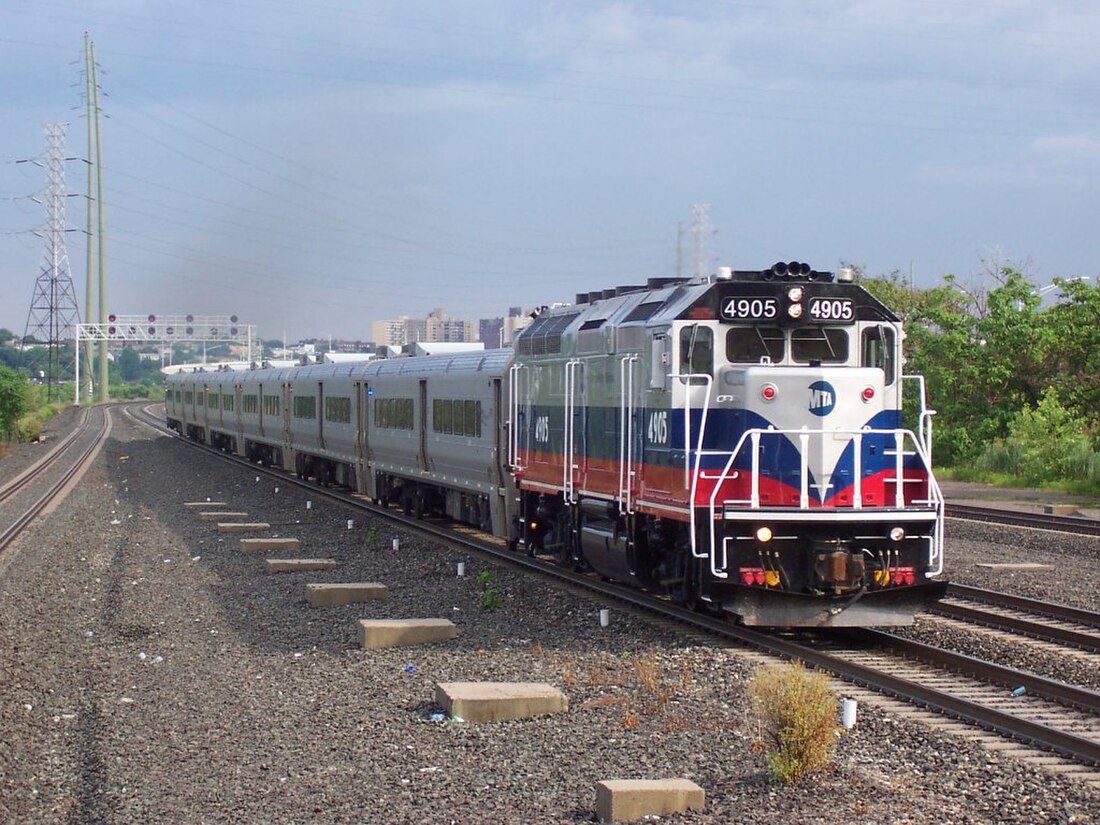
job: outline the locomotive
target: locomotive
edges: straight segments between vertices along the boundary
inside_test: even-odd
[[[932,411],[925,407],[923,379],[902,374],[902,326],[897,316],[855,282],[850,271],[822,272],[795,261],[757,271],[720,270],[707,278],[651,278],[645,283],[577,295],[574,302],[541,309],[508,349],[274,370],[177,374],[167,380],[166,410],[169,426],[189,436],[323,482],[340,483],[382,503],[396,502],[414,514],[437,513],[484,528],[531,554],[551,554],[558,562],[661,593],[686,606],[725,612],[747,626],[826,627],[905,624],[943,594],[943,499],[931,469]],[[902,384],[914,383],[913,428],[903,422]]]

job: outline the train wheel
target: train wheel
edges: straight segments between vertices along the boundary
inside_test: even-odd
[[[695,580],[697,567],[689,551],[679,553],[679,562],[678,567],[679,579],[677,583],[671,585],[669,595],[673,602],[692,611],[699,611],[704,604],[700,599],[697,585]]]

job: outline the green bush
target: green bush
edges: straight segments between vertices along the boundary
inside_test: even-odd
[[[483,610],[493,610],[501,608],[504,604],[503,600],[495,586],[496,576],[494,572],[490,570],[483,570],[477,574],[477,580],[482,589],[478,604],[479,608]]]
[[[774,778],[786,784],[793,784],[828,763],[836,737],[837,699],[823,673],[808,670],[800,663],[762,668],[755,673],[750,684],[750,694],[771,746],[767,754],[767,764]]]

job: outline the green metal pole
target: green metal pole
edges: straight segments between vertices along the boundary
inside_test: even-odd
[[[96,181],[96,191],[98,239],[99,309],[99,323],[104,328],[107,323],[107,278],[105,248],[105,228],[102,162],[102,145],[100,95],[97,71],[94,86],[95,105]],[[108,368],[108,343],[105,337],[100,340],[99,353],[99,401],[104,402],[109,401]],[[91,44],[92,67],[95,72],[94,44]]]
[[[84,322],[91,324],[95,316],[93,296],[93,245],[95,241],[92,207],[93,203],[94,169],[93,162],[94,118],[93,75],[90,38],[85,32],[87,116],[87,193],[86,206],[87,212],[86,235],[86,284]],[[85,363],[88,401],[93,402],[94,346],[91,337],[85,340]]]

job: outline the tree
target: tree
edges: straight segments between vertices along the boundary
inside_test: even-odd
[[[0,366],[0,434],[4,439],[9,440],[14,436],[20,418],[27,412],[29,405],[27,389],[28,384],[25,378],[9,368]]]
[[[15,338],[15,334],[11,330],[4,328],[0,328],[0,346],[8,344]]]
[[[120,377],[122,381],[127,382],[137,381],[141,373],[141,359],[138,353],[132,347],[124,347],[117,359],[117,363]]]

